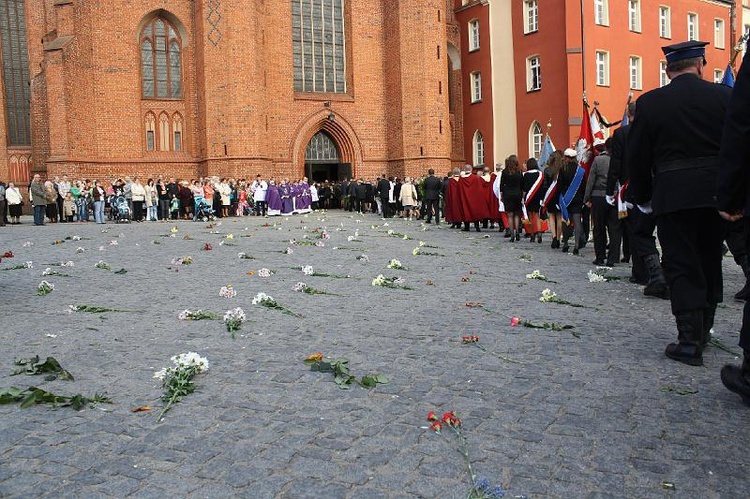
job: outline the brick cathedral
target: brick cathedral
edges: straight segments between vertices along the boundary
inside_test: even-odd
[[[458,43],[458,34],[449,0],[422,0],[3,0],[0,4],[1,85],[0,102],[4,119],[0,120],[0,179],[26,184],[33,173],[108,180],[123,175],[150,177],[160,175],[188,178],[212,175],[251,179],[256,174],[333,180],[346,175],[372,177],[383,172],[394,175],[421,174],[430,166],[442,173],[461,161],[460,70],[450,62],[449,47]]]

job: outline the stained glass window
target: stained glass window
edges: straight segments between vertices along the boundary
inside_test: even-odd
[[[346,93],[346,69],[344,17],[344,0],[292,0],[293,54],[294,80],[294,90],[302,92],[319,92]]]
[[[141,34],[142,96],[146,98],[178,99],[182,97],[181,72],[181,42],[174,28],[165,20],[161,18],[156,18],[145,26]]]
[[[8,145],[31,145],[30,122],[30,93],[28,71],[28,58],[27,39],[24,0],[2,0],[0,4],[0,44],[2,48],[2,75],[5,92],[5,116],[8,129],[7,134]]]

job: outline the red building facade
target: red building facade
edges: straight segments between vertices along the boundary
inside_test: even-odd
[[[574,144],[580,132],[583,92],[592,108],[596,105],[606,122],[621,120],[629,94],[635,100],[644,92],[669,83],[665,72],[666,62],[660,47],[692,39],[708,41],[704,79],[720,81],[732,52],[730,41],[730,3],[710,0],[583,0],[526,0],[513,3],[518,125],[518,149],[521,154],[537,155],[533,133],[534,122],[545,126],[551,120],[550,136],[558,149]],[[541,75],[540,88],[531,88],[529,61],[538,56]],[[536,9],[538,18],[537,29],[528,29],[529,11]],[[561,23],[561,12],[566,22]]]

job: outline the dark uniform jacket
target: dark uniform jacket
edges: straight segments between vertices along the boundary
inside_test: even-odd
[[[557,193],[558,199],[561,199],[567,192],[573,182],[578,166],[576,163],[571,163],[562,167],[559,173],[558,178]],[[581,182],[567,209],[569,213],[581,213],[584,202],[585,182]]]
[[[728,108],[724,125],[720,154],[720,164],[718,194],[718,206],[719,210],[731,213],[739,212],[744,209],[745,215],[750,215],[750,58],[747,51],[739,71]]]
[[[606,191],[607,195],[614,196],[617,182],[622,186],[630,179],[627,169],[626,147],[627,143],[628,132],[630,128],[630,124],[617,129],[612,136],[612,151],[609,168]]]
[[[716,207],[716,193],[718,169],[718,158],[722,126],[731,91],[729,87],[705,81],[693,74],[683,74],[677,76],[666,86],[648,92],[638,99],[635,118],[628,134],[627,169],[630,173],[630,190],[637,204],[642,205],[651,201],[653,210],[656,215],[694,208]]]
[[[430,200],[438,200],[442,189],[442,181],[434,176],[428,176],[424,181],[424,198]]]
[[[530,192],[534,184],[542,173],[540,170],[530,170],[523,174],[522,183],[522,190],[525,197]],[[531,209],[538,210],[540,206],[546,191],[544,187],[544,178],[532,200],[530,198],[528,205]]]

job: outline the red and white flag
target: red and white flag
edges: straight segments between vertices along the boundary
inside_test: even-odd
[[[579,138],[576,144],[577,158],[579,165],[584,168],[587,177],[594,158],[594,151],[592,146],[594,137],[592,129],[591,118],[588,111],[588,107],[584,102],[583,112],[583,116]]]
[[[591,112],[590,116],[592,135],[593,139],[600,139],[604,140],[604,133],[601,127],[599,119],[599,115],[595,108],[595,110]]]

